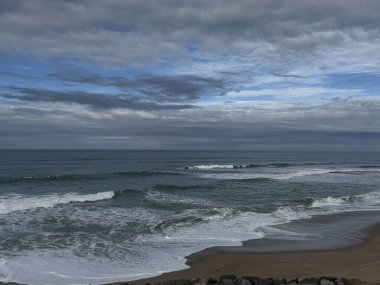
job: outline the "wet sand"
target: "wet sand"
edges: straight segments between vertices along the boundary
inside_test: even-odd
[[[301,220],[275,227],[275,232],[269,232],[266,238],[244,242],[242,246],[226,247],[213,247],[194,254],[188,257],[187,265],[191,268],[163,274],[159,276],[129,282],[136,284],[143,284],[168,280],[218,277],[225,274],[234,274],[239,277],[248,276],[282,278],[333,276],[345,278],[357,278],[363,281],[380,284],[380,212],[363,212],[359,213],[347,213],[324,216],[318,216],[308,220]],[[303,240],[297,240],[297,234],[301,234]],[[294,232],[295,236],[289,235],[289,231]]]

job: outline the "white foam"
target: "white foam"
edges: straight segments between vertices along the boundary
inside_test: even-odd
[[[14,271],[8,266],[8,261],[2,258],[0,258],[0,282],[8,282],[12,279],[14,275]]]
[[[363,194],[357,195],[356,198],[363,201],[363,202],[367,203],[371,205],[375,204],[379,204],[380,202],[380,191],[374,191],[376,192],[371,192]]]
[[[150,200],[158,202],[177,203],[190,204],[194,204],[199,205],[197,204],[206,205],[210,205],[211,203],[212,202],[203,199],[199,199],[195,198],[180,196],[172,194],[163,193],[159,191],[155,190],[151,190],[153,191],[148,191],[146,194],[146,198]]]
[[[339,206],[348,203],[349,196],[345,196],[343,197],[328,197],[320,199],[315,200],[311,205],[311,208],[318,208],[334,206]]]
[[[204,170],[221,169],[233,169],[235,166],[231,164],[227,164],[223,165],[219,164],[210,164],[208,165],[199,165],[186,167],[186,169],[195,170]]]
[[[214,173],[200,174],[200,177],[205,178],[217,179],[226,180],[232,180],[255,179],[261,179],[259,178],[267,179],[275,179],[282,180],[306,176],[326,174],[332,171],[328,169],[302,169],[298,170],[284,173],[285,172],[263,173],[246,172],[242,173]]]
[[[306,210],[304,206],[300,205],[293,207],[288,207],[284,206],[280,207],[275,211],[273,213],[274,216],[279,218],[279,219],[285,223],[294,220],[303,219],[307,219],[311,217],[310,213]]]
[[[38,252],[29,252],[19,256],[9,259],[9,265],[15,273],[11,280],[14,282],[23,283],[34,285],[48,285],[53,284],[58,285],[101,284],[123,280],[132,280],[156,275],[160,274],[160,269],[152,264],[153,268],[144,268],[140,263],[133,264],[134,260],[126,259],[124,263],[118,262],[113,262],[109,260],[94,259],[90,260],[74,255],[71,251],[67,250],[54,251],[48,250],[41,250]],[[130,269],[137,271],[140,270],[140,273],[132,273]],[[161,266],[165,264],[165,259],[161,259]],[[154,260],[159,266],[160,260]],[[182,269],[185,266],[181,265]]]
[[[221,208],[184,210],[174,217],[173,226],[166,227],[163,232],[156,232],[139,236],[132,241],[124,237],[116,243],[101,234],[96,240],[91,234],[85,237],[81,236],[71,242],[77,248],[68,248],[61,252],[52,250],[48,251],[37,250],[9,259],[7,265],[11,272],[17,272],[17,276],[12,276],[10,281],[32,284],[98,284],[121,280],[130,280],[157,275],[164,272],[183,269],[187,267],[185,263],[185,256],[208,247],[217,246],[240,245],[242,240],[260,238],[267,234],[290,239],[310,239],[316,237],[302,236],[292,232],[274,230],[266,227],[298,219],[308,218],[316,214],[326,214],[337,211],[362,210],[362,205],[369,205],[376,206],[380,204],[380,192],[373,192],[350,197],[327,197],[314,200],[310,207],[303,206],[281,207],[272,213],[240,212],[232,208]],[[114,230],[116,235],[120,235],[127,221],[134,220],[141,224],[147,219],[152,220],[148,222],[153,227],[168,217],[166,215],[160,216],[160,212],[138,208],[100,208],[93,211],[80,208],[70,212],[70,216],[78,222],[107,225]],[[93,252],[98,254],[100,250],[107,251],[110,260],[103,255],[89,256],[86,242],[94,244]],[[82,250],[79,256],[74,253],[78,248]],[[161,200],[162,193],[156,193]],[[184,223],[178,222],[183,218]],[[192,216],[196,222],[191,221]]]
[[[5,214],[17,211],[33,210],[39,208],[50,208],[60,204],[65,204],[73,202],[87,202],[110,199],[116,194],[112,191],[108,191],[92,194],[80,194],[76,193],[58,194],[43,195],[39,196],[15,195],[9,195],[5,196],[0,199],[0,214]]]
[[[340,169],[328,168],[324,169],[306,168],[300,168],[302,169],[285,170],[288,172],[284,172],[284,170],[278,170],[277,168],[275,172],[264,172],[260,173],[254,172],[246,172],[212,173],[203,173],[198,175],[203,178],[222,180],[234,180],[257,179],[264,179],[285,180],[290,179],[310,176],[314,176],[326,174],[332,174],[332,175],[349,173],[354,172],[364,172],[379,171],[379,169],[370,170],[368,169]]]

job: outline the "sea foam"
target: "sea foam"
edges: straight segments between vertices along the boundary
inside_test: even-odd
[[[79,194],[75,193],[59,194],[54,194],[38,196],[16,195],[9,195],[5,196],[0,199],[0,214],[5,214],[17,211],[33,210],[39,208],[50,208],[60,204],[65,204],[73,202],[89,202],[108,199],[114,198],[115,192],[111,191],[102,192],[91,194]]]

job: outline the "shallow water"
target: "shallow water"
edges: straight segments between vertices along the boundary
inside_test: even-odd
[[[243,240],[259,238],[269,234],[268,226],[283,224],[290,221],[318,215],[351,211],[367,211],[380,210],[380,153],[318,152],[314,153],[292,152],[248,152],[124,151],[0,151],[0,280],[24,282],[31,284],[97,284],[114,280],[131,279],[155,275],[167,271],[184,268],[184,256],[204,248],[216,245],[240,245]],[[283,239],[301,239],[309,237],[282,231]]]

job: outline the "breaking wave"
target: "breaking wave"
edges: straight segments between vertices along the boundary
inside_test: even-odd
[[[110,199],[115,196],[115,191],[108,191],[106,192],[101,192],[93,194],[89,194],[81,195],[76,193],[60,194],[55,194],[40,196],[34,196],[34,197],[23,195],[9,195],[4,197],[0,199],[0,214],[5,214],[18,211],[33,210],[39,208],[50,208],[61,204],[65,204],[73,202],[91,202],[101,200]]]
[[[283,180],[302,177],[318,175],[329,174],[335,174],[356,175],[360,175],[371,172],[379,172],[379,169],[367,169],[363,170],[357,169],[343,169],[339,170],[333,169],[299,169],[291,172],[286,172],[264,173],[243,172],[231,173],[204,173],[200,174],[200,177],[204,178],[222,180],[247,180],[254,179],[252,180],[260,179],[264,179]]]
[[[204,164],[200,165],[188,166],[183,167],[183,169],[188,170],[203,170],[224,169],[234,169],[255,168],[263,168],[267,167],[272,168],[282,168],[300,166],[306,166],[319,165],[315,163],[304,163],[300,164],[288,163],[269,163],[267,164]],[[365,166],[362,168],[366,168]]]
[[[146,193],[146,198],[149,200],[160,203],[185,204],[206,205],[210,205],[211,203],[212,202],[202,199],[200,199],[189,197],[180,196],[172,194],[163,193],[159,191],[155,190],[151,190]]]

